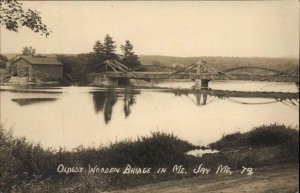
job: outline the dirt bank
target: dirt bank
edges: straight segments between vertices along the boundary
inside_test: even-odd
[[[298,178],[299,179],[299,164],[279,164],[281,165],[265,166],[267,167],[254,168],[254,173],[252,176],[242,175],[238,172],[235,172],[231,175],[225,175],[214,174],[203,176],[199,176],[191,178],[180,180],[168,181],[155,184],[147,185],[138,187],[131,189],[125,190],[121,190],[110,192],[113,193],[159,193],[222,193],[248,193],[252,192],[259,193],[296,193],[299,188]]]

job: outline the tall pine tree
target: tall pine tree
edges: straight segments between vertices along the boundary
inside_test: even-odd
[[[98,40],[97,42],[96,40],[94,47],[93,47],[95,58],[99,59],[100,61],[104,59],[105,57],[104,47],[102,43]]]
[[[104,70],[105,66],[103,63],[104,61],[109,60],[118,59],[118,55],[114,52],[116,52],[116,47],[115,42],[112,37],[107,34],[105,38],[104,39],[104,43],[102,44],[99,40],[95,42],[95,44],[93,48],[94,52],[93,53],[92,70],[97,72],[102,71]]]
[[[128,67],[130,68],[134,68],[140,66],[141,64],[137,55],[131,50],[133,50],[133,46],[128,39],[127,41],[126,39],[125,45],[121,45],[121,47],[120,47],[123,53],[123,58],[121,59],[121,63],[122,63]]]
[[[107,34],[104,40],[104,44],[103,46],[105,55],[105,59],[108,60],[118,59],[118,55],[114,52],[116,52],[116,47],[115,42],[112,38],[112,37]]]
[[[104,47],[102,43],[98,40],[99,41],[96,41],[94,46],[93,49],[94,51],[92,55],[91,62],[91,67],[90,65],[89,70],[93,72],[97,72],[101,71],[101,68],[103,68],[102,62],[106,61],[105,60],[105,56]]]

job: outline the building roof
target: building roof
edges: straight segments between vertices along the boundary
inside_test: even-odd
[[[24,56],[20,56],[15,59],[14,59],[12,63],[14,63],[19,60],[22,59],[23,59],[29,63],[33,65],[63,65],[59,60],[58,62],[57,58],[51,57],[40,57]]]

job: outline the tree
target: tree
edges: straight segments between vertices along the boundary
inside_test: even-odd
[[[0,55],[0,68],[5,68],[6,66],[6,62],[8,62],[8,58],[5,56],[1,54]]]
[[[93,49],[94,50],[90,65],[89,66],[89,70],[92,71],[100,71],[103,66],[102,64],[106,59],[104,46],[99,40],[97,41],[96,41],[94,46]]]
[[[98,42],[97,40],[93,48],[96,58],[100,58],[98,59],[103,60],[105,57],[105,52],[103,44],[98,40]]]
[[[104,41],[103,45],[100,40],[96,41],[94,46],[93,49],[94,50],[92,60],[89,66],[90,66],[89,69],[94,72],[103,71],[105,66],[103,63],[103,62],[107,60],[111,60],[118,59],[118,55],[115,52],[116,47],[115,42],[112,38],[112,37],[107,34],[104,40]]]
[[[127,67],[131,68],[136,67],[141,65],[141,64],[138,57],[132,50],[133,50],[133,46],[128,39],[127,41],[126,39],[125,45],[121,45],[121,47],[120,47],[123,53],[123,58],[121,59],[121,63],[125,64]]]
[[[2,26],[5,26],[5,28],[11,31],[13,31],[18,32],[19,28],[23,26],[27,27],[36,33],[41,33],[39,34],[44,35],[47,37],[50,33],[47,28],[47,27],[42,21],[40,15],[40,13],[34,10],[29,9],[25,11],[22,7],[22,4],[15,0],[1,0],[0,3],[0,22]]]
[[[74,83],[85,83],[87,82],[86,69],[87,68],[85,59],[86,55],[87,54],[80,54],[75,56],[71,55],[57,55],[57,59],[62,63],[64,64],[63,67],[63,72],[65,80],[70,81],[71,81]]]
[[[112,37],[107,34],[104,40],[103,50],[105,54],[105,59],[108,60],[118,59],[118,55],[115,52],[117,51],[115,50],[117,46],[116,47],[115,42],[112,38]]]
[[[36,54],[36,50],[30,46],[29,47],[25,46],[27,47],[23,47],[22,54],[24,56],[34,56]]]

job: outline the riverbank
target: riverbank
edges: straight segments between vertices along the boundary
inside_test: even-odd
[[[293,128],[276,124],[258,126],[247,133],[237,133],[225,135],[219,140],[204,147],[196,146],[173,135],[154,131],[151,136],[140,137],[136,140],[124,140],[102,147],[95,148],[81,147],[68,151],[61,149],[57,151],[45,149],[38,144],[33,144],[24,139],[13,138],[13,133],[1,128],[0,133],[0,154],[1,192],[81,192],[85,193],[112,191],[116,192],[183,192],[195,192],[204,190],[200,192],[219,192],[224,189],[228,192],[238,190],[261,192],[271,191],[272,186],[280,190],[288,190],[296,190],[294,179],[298,180],[297,171],[299,159],[299,131]],[[217,149],[216,153],[207,153],[200,156],[189,154],[190,151],[199,151],[210,148]],[[288,183],[276,183],[280,181]]]

